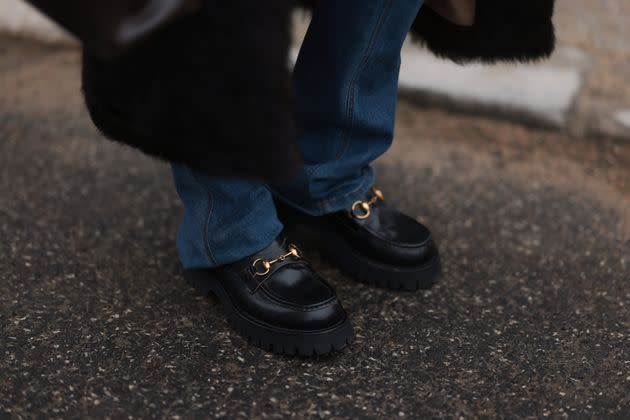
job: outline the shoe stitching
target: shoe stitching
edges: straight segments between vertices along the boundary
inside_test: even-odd
[[[304,305],[291,302],[279,296],[267,288],[264,284],[258,288],[258,291],[263,291],[264,293],[270,301],[278,304],[283,307],[297,310],[301,312],[311,312],[317,310],[335,303],[338,301],[337,295],[330,285],[324,281],[323,284],[332,295],[331,297],[326,300],[316,304]],[[241,272],[230,269],[237,277],[245,276],[249,276],[250,280],[252,277],[249,268],[244,268]],[[276,274],[278,270],[277,270],[270,275]]]

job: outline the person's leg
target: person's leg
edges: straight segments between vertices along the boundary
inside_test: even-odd
[[[319,0],[298,59],[294,75],[299,117],[303,130],[299,142],[306,164],[297,181],[288,186],[273,188],[279,199],[277,206],[281,220],[289,226],[301,225],[303,229],[293,231],[296,235],[310,233],[331,262],[357,279],[371,284],[394,289],[414,289],[431,287],[440,271],[439,253],[430,231],[416,220],[384,202],[385,194],[377,190],[369,191],[373,186],[374,176],[370,163],[387,150],[393,138],[401,47],[423,0],[375,0],[368,2],[361,0]]]
[[[172,164],[172,170],[176,188],[184,206],[184,216],[177,235],[177,249],[184,269],[217,267],[234,262],[260,251],[272,243],[283,229],[282,223],[278,219],[270,191],[261,183],[230,178],[212,177],[180,164]]]
[[[400,62],[400,51],[405,38],[422,4],[422,0],[376,0],[368,2],[361,0],[319,0],[295,67],[294,83],[299,121],[303,130],[298,142],[306,163],[297,180],[286,186],[274,186],[275,193],[290,205],[312,215],[322,215],[349,208],[354,201],[363,198],[372,185],[374,176],[370,163],[389,148],[393,136]]]
[[[239,179],[208,176],[183,165],[173,164],[173,175],[178,193],[184,205],[184,217],[177,236],[177,247],[184,270],[184,278],[202,295],[215,294],[222,303],[227,317],[236,331],[253,344],[275,352],[308,356],[325,354],[342,348],[354,338],[352,326],[332,287],[303,259],[297,247],[286,243],[279,237],[283,227],[278,218],[270,191],[261,183]]]

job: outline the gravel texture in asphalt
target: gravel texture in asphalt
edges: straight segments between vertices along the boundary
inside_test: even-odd
[[[429,291],[408,293],[378,290],[353,282],[303,246],[312,263],[335,285],[358,333],[356,342],[341,353],[318,359],[279,357],[250,346],[228,328],[217,300],[198,297],[183,281],[173,241],[182,210],[171,183],[168,166],[100,138],[88,120],[78,93],[78,58],[75,52],[45,50],[9,39],[0,39],[0,328],[0,417],[204,417],[251,418],[264,417],[387,418],[500,416],[505,417],[578,416],[598,418],[630,416],[630,147],[611,141],[574,140],[561,135],[401,105],[395,146],[377,165],[379,185],[389,201],[430,226],[442,249],[444,274],[439,284]]]

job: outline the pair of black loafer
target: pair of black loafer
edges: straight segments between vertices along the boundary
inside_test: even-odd
[[[361,282],[385,288],[411,290],[431,287],[440,271],[439,254],[430,232],[425,226],[386,204],[380,191],[373,189],[364,200],[355,202],[351,209],[319,217],[309,216],[281,203],[277,203],[278,214],[287,228],[283,235],[262,251],[235,263],[212,269],[192,269],[184,272],[186,278],[201,294],[208,295],[211,291],[221,300],[229,320],[237,332],[253,344],[273,352],[306,356],[323,355],[343,348],[353,340],[353,327],[332,286],[316,272],[303,257],[298,247],[288,242],[287,237],[311,237],[311,241],[330,262]]]

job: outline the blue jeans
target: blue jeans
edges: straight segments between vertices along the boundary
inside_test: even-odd
[[[363,197],[373,184],[374,174],[370,164],[390,147],[393,136],[401,49],[405,38],[424,0],[319,0],[294,70],[294,86],[297,104],[297,113],[302,130],[298,142],[305,164],[297,177],[286,185],[269,186],[259,182],[232,178],[212,177],[179,164],[173,164],[173,174],[177,191],[184,204],[184,217],[177,236],[177,249],[184,268],[214,267],[233,262],[264,249],[279,235],[283,227],[276,214],[273,196],[311,215],[321,215],[349,208],[354,201]]]

